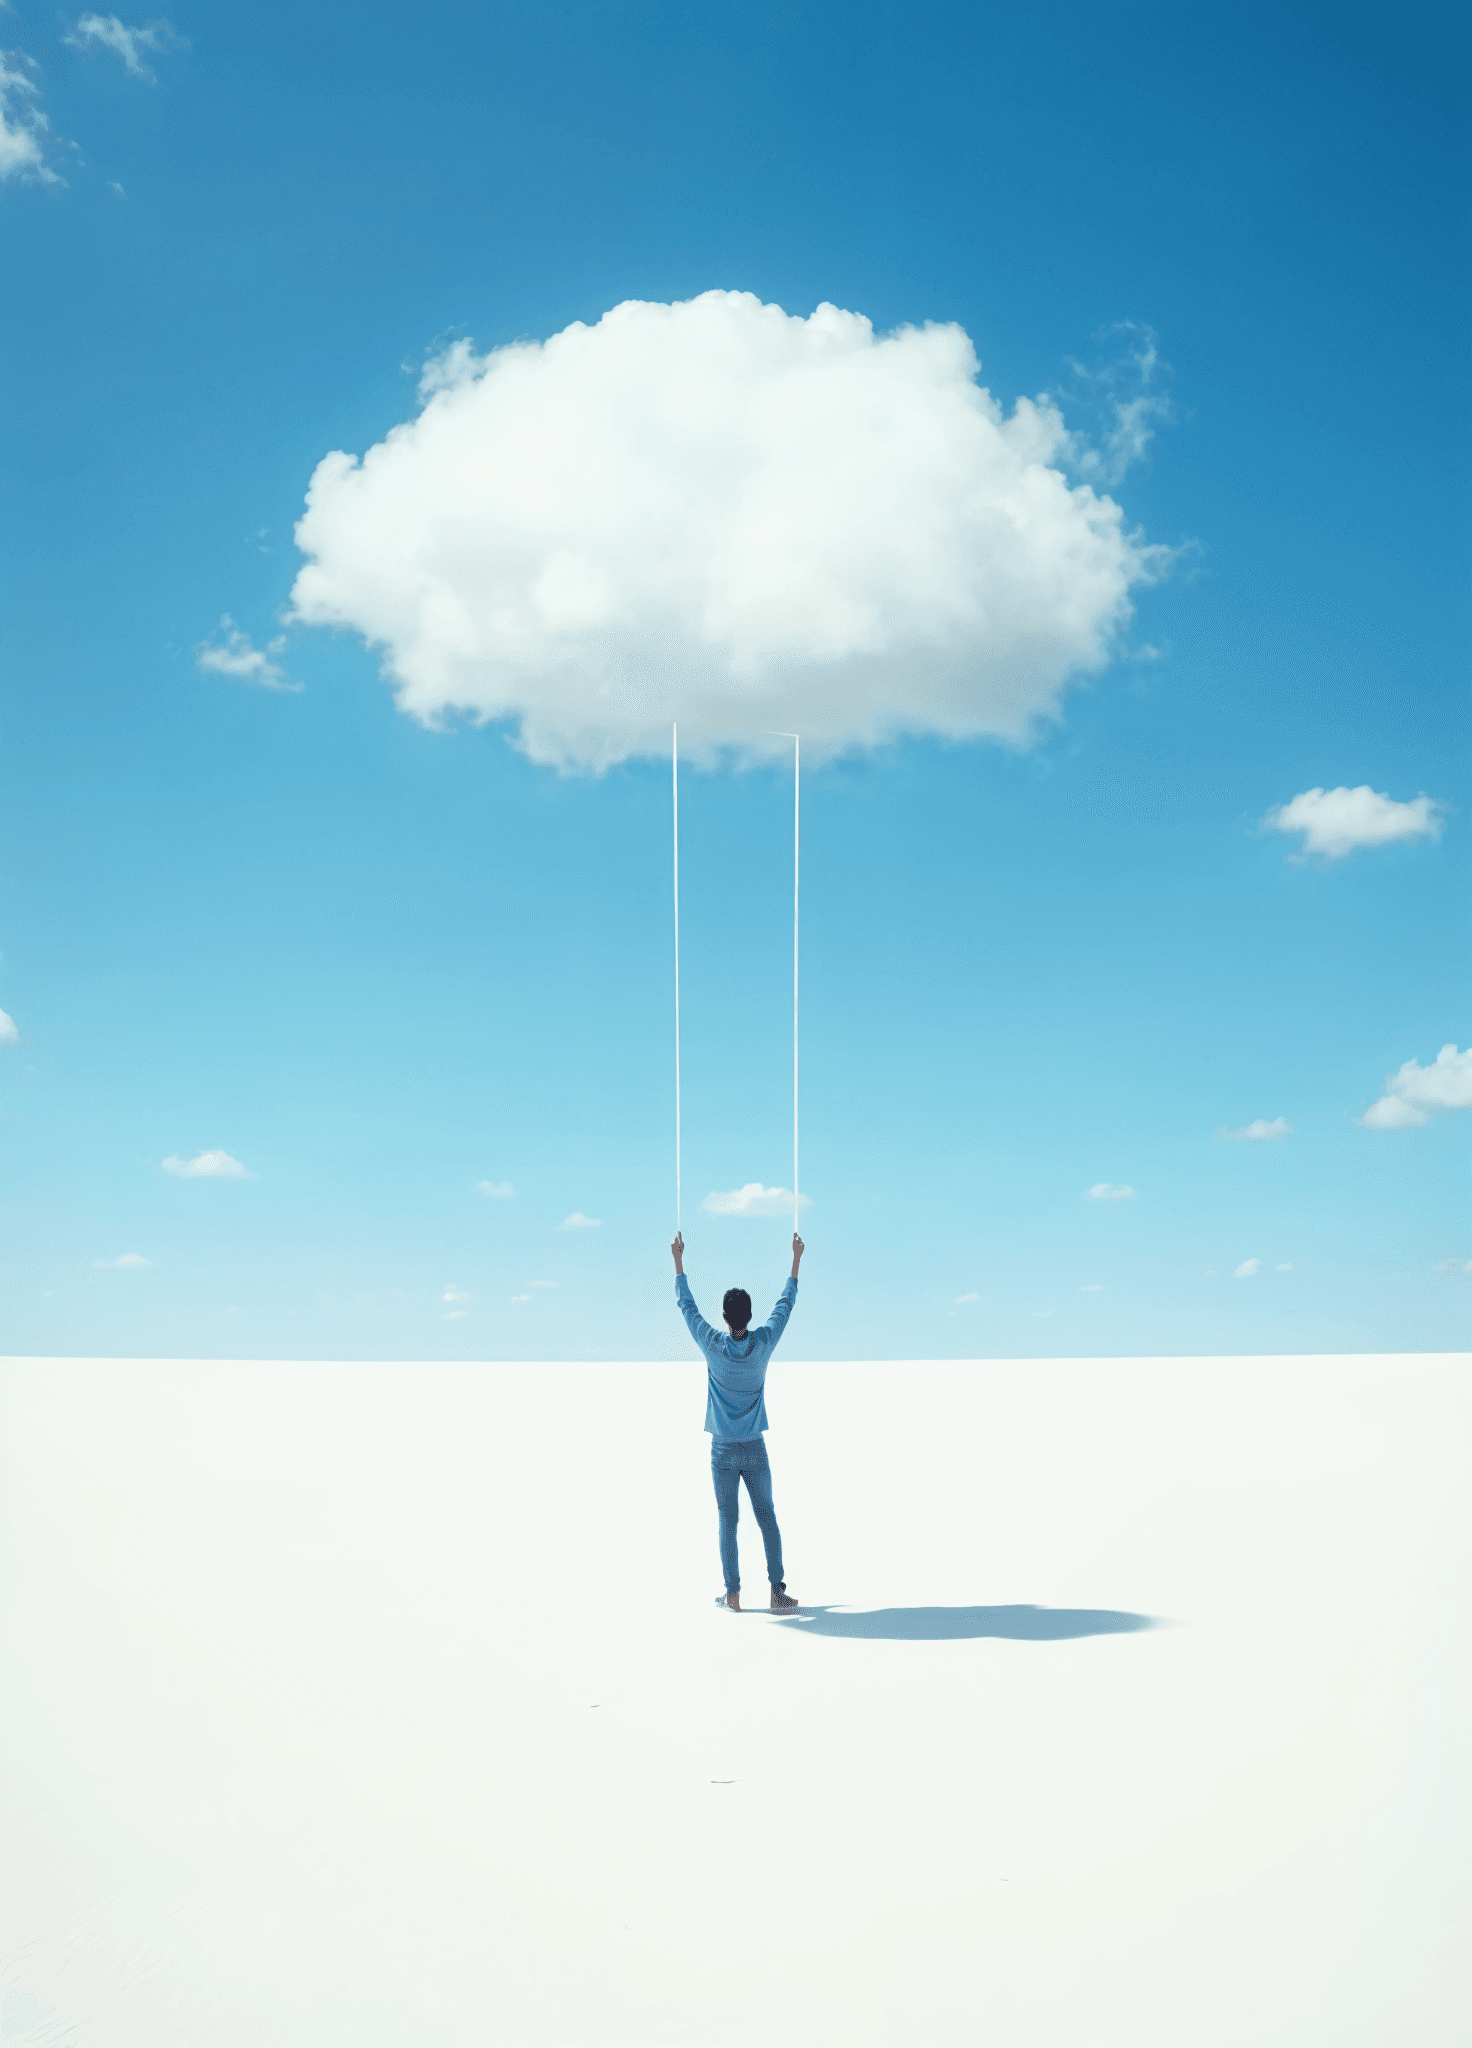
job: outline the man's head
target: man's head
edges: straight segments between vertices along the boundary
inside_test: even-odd
[[[752,1311],[751,1297],[744,1289],[732,1288],[724,1294],[722,1308],[723,1317],[734,1335],[740,1335],[748,1328]]]

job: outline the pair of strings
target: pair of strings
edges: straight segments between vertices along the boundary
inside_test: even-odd
[[[799,1154],[799,957],[800,853],[800,735],[778,734],[794,741],[793,970],[793,1025],[792,1048],[793,1093],[793,1168],[794,1234],[797,1230],[800,1205]],[[675,1164],[677,1232],[682,1226],[681,1095],[680,979],[679,968],[679,823],[678,724],[672,725],[673,908],[674,914],[674,1026]]]

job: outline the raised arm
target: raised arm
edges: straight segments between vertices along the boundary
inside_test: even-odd
[[[677,1303],[696,1344],[703,1351],[716,1340],[717,1334],[701,1316],[695,1303],[683,1267],[683,1235],[678,1233],[671,1246],[676,1271],[676,1289]]]
[[[769,1336],[770,1345],[774,1347],[785,1328],[796,1300],[796,1290],[801,1260],[805,1247],[800,1237],[794,1234],[792,1272],[764,1327]]]

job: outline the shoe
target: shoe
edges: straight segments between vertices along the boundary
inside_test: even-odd
[[[771,1609],[775,1612],[792,1612],[798,1609],[799,1604],[796,1599],[774,1589],[771,1594]]]
[[[735,1612],[741,1612],[739,1593],[733,1592],[727,1592],[718,1597],[715,1604],[719,1606],[723,1606]]]

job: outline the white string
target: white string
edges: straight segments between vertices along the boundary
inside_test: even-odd
[[[794,1235],[797,1231],[800,1208],[799,1152],[799,956],[800,856],[800,735],[783,734],[794,739],[793,1055],[793,1169]],[[678,766],[678,725],[672,725],[673,884],[674,914],[675,1099],[675,1147],[677,1232],[681,1225],[681,1127],[680,1082]]]
[[[799,961],[800,747],[800,739],[794,734],[794,927],[793,950],[793,1061],[794,1235],[798,1231],[799,1197],[799,1067],[798,1063],[799,1045],[798,1025]]]
[[[675,1081],[675,1152],[677,1233],[681,1226],[681,1133],[679,957],[679,843],[678,820],[678,758],[677,725],[672,725],[673,869],[674,931]]]

